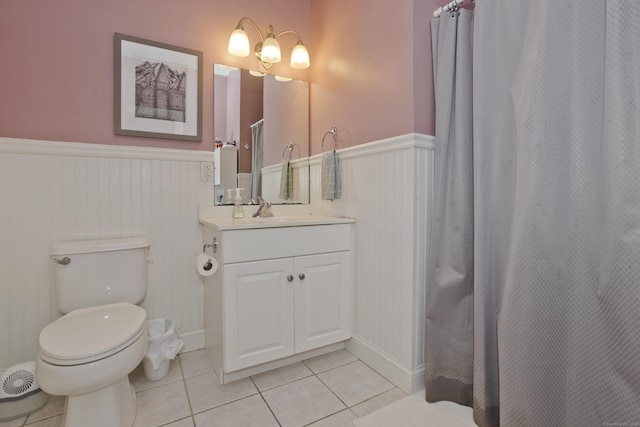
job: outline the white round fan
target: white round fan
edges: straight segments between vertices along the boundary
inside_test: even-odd
[[[17,418],[28,415],[42,408],[47,403],[47,395],[41,391],[36,380],[35,373],[35,362],[31,361],[15,365],[5,371],[0,377],[0,422],[8,421]]]

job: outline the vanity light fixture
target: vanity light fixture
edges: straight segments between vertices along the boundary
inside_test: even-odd
[[[273,64],[281,61],[281,51],[277,39],[283,35],[290,34],[295,35],[298,39],[296,44],[292,51],[290,66],[295,69],[307,69],[310,65],[310,61],[308,52],[302,41],[299,33],[293,30],[286,30],[276,34],[274,33],[272,25],[267,26],[266,36],[261,31],[255,22],[249,18],[243,17],[239,22],[236,28],[232,33],[229,39],[228,48],[228,52],[235,56],[245,57],[250,54],[250,43],[246,32],[243,26],[243,22],[247,22],[252,25],[260,36],[261,40],[254,48],[254,53],[259,59],[260,63],[266,70],[270,69]]]

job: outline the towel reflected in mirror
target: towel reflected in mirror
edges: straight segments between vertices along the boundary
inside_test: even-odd
[[[280,189],[279,198],[283,200],[289,200],[293,198],[293,173],[290,161],[283,161],[282,164],[280,183]]]

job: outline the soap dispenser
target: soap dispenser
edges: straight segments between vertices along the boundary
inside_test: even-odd
[[[237,188],[235,189],[236,193],[234,200],[234,205],[232,213],[232,218],[235,222],[235,220],[240,220],[244,219],[244,210],[242,204],[242,198],[239,192],[243,190],[243,188]]]
[[[232,191],[235,189],[231,188],[229,188],[225,190],[227,194],[225,200],[225,204],[230,204],[234,203],[234,197],[232,193]]]

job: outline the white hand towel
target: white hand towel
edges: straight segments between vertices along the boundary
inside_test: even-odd
[[[341,195],[341,183],[338,157],[337,152],[334,150],[330,152],[323,153],[321,171],[321,197],[325,200],[332,200],[339,199]]]

